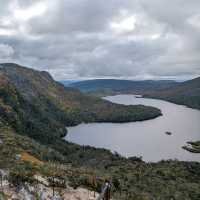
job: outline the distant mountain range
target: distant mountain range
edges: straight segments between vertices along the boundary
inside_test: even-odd
[[[73,83],[81,81],[77,79],[73,80],[66,80],[60,81],[63,85],[67,86]]]
[[[69,84],[70,87],[74,87],[79,89],[84,92],[108,91],[124,93],[144,93],[144,91],[154,90],[156,89],[160,89],[172,86],[178,84],[174,81],[168,80],[152,81],[154,80],[138,81],[127,80],[111,79],[96,79],[92,80],[87,80],[73,83]]]
[[[73,83],[68,86],[72,87],[77,88],[84,92],[91,94],[102,96],[106,95],[123,94],[138,94],[143,95],[146,97],[157,98],[162,99],[173,102],[178,104],[182,104],[193,108],[200,109],[200,77],[195,79],[183,82],[177,82],[168,80],[154,81],[150,80],[144,81],[117,80],[115,79],[99,79],[83,81]]]

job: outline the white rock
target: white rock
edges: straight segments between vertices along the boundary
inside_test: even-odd
[[[11,198],[11,200],[20,200],[18,195],[17,194],[13,194]]]
[[[53,200],[62,200],[64,199],[59,196],[60,195],[55,195],[55,196],[50,199]]]

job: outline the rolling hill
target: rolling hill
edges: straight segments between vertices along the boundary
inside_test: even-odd
[[[79,89],[84,92],[96,94],[101,94],[101,93],[106,95],[113,94],[129,94],[127,93],[136,94],[142,94],[148,92],[148,91],[157,90],[169,87],[177,84],[176,82],[168,80],[158,81],[153,81],[151,80],[141,81],[123,80],[115,79],[96,79],[92,80],[89,80],[81,81],[69,84],[70,87],[73,87]]]
[[[187,81],[183,82],[165,81],[135,81],[125,80],[105,79],[91,80],[76,82],[69,85],[72,87],[77,88],[86,93],[95,95],[100,96],[108,95],[123,94],[138,94],[142,95],[146,97],[155,98],[166,100],[175,103],[187,106],[193,108],[200,109],[200,77],[192,80]]]
[[[185,105],[192,108],[199,109],[200,109],[200,77],[199,77],[192,80],[186,81],[182,83],[180,83],[175,86],[170,87],[166,89],[164,89],[157,91],[152,92],[145,96],[150,97],[162,99],[178,104]]]
[[[136,106],[130,106],[118,105],[96,97],[91,97],[81,93],[79,90],[65,87],[61,84],[53,80],[51,76],[46,72],[41,72],[27,68],[14,64],[6,63],[8,64],[1,64],[0,73],[1,78],[0,83],[0,98],[2,106],[1,107],[2,112],[1,116],[15,128],[19,130],[22,133],[29,133],[29,135],[35,139],[39,139],[46,142],[51,141],[53,136],[57,136],[60,137],[66,135],[66,126],[76,125],[83,122],[125,122],[145,120],[154,118],[161,115],[160,110],[155,108],[140,105]]]

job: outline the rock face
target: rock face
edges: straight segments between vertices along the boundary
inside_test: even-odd
[[[52,189],[45,186],[41,184],[36,185],[38,186],[32,187],[29,185],[26,186],[26,190],[25,187],[24,187],[17,191],[16,188],[10,187],[8,183],[4,181],[3,184],[3,188],[1,188],[1,191],[3,191],[3,195],[11,197],[8,199],[13,200],[37,200],[39,197],[39,200],[96,200],[99,195],[98,193],[95,193],[95,198],[94,196],[94,192],[83,188],[72,189],[74,188],[68,187],[67,189],[63,189],[60,193],[56,193],[53,197],[52,194]],[[0,199],[2,200],[6,200],[1,194],[0,195]]]
[[[8,199],[4,198],[5,196],[10,197],[9,200],[37,200],[39,197],[39,200],[95,200],[99,195],[99,194],[95,192],[95,198],[94,195],[94,191],[86,190],[88,189],[80,188],[74,189],[68,186],[67,189],[61,189],[63,190],[59,192],[61,193],[55,192],[55,193],[54,197],[52,194],[52,190],[51,188],[46,186],[47,180],[40,176],[36,177],[40,183],[36,186],[37,185],[33,185],[27,184],[19,190],[16,188],[10,185],[6,178],[5,177],[9,174],[5,171],[0,169],[0,173],[3,181],[2,182],[0,186],[0,200],[6,200]]]
[[[76,190],[72,189],[69,189],[68,192],[64,193],[63,197],[64,199],[65,200],[81,200],[79,199],[84,200],[96,200],[99,195],[100,194],[95,193],[95,196],[94,193],[95,192],[87,190],[83,188],[77,188]]]

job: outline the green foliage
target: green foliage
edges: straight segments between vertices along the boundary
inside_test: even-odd
[[[50,184],[50,186],[55,187],[61,187],[65,188],[66,186],[65,173],[63,171],[62,165],[61,167],[59,163],[50,163],[46,164],[43,168],[43,175],[45,175]]]
[[[142,94],[146,91],[163,89],[173,85],[176,85],[176,82],[172,81],[145,81],[135,81],[129,80],[109,79],[94,79],[92,80],[88,80],[72,83],[68,86],[72,87],[77,88],[84,92],[88,93],[102,96],[102,94],[105,95],[109,95],[122,93],[125,94],[129,93],[136,94]]]
[[[49,177],[50,185],[59,188],[63,188],[62,183],[69,182],[70,186],[76,188],[80,186],[85,187],[90,189],[94,188],[91,184],[91,179],[95,174],[96,179],[95,190],[100,191],[103,182],[107,179],[112,181],[112,192],[115,198],[120,200],[129,199],[159,199],[163,200],[174,199],[180,200],[184,199],[189,200],[198,199],[200,194],[200,164],[196,162],[163,161],[156,163],[146,163],[139,158],[134,157],[129,159],[111,153],[107,150],[103,149],[98,149],[90,147],[82,147],[78,145],[61,141],[55,141],[55,145],[49,151],[49,147],[41,145],[29,138],[15,134],[11,129],[3,127],[0,131],[0,138],[3,142],[0,146],[0,166],[11,170],[10,176],[13,183],[20,186],[26,182],[31,183],[34,181],[32,178],[34,174],[40,174],[44,177]],[[40,166],[35,166],[30,163],[22,162],[16,158],[16,154],[20,154],[20,152],[27,152],[45,163]],[[53,162],[45,162],[48,160]],[[44,159],[43,155],[46,155]],[[54,177],[54,182],[52,181]]]
[[[192,108],[199,109],[200,109],[200,77],[198,78],[181,83],[177,84],[179,85],[169,87],[169,88],[162,90],[148,92],[146,96],[149,97],[158,98],[162,99],[178,104],[185,105]]]
[[[0,199],[3,200],[7,200],[7,198],[4,193],[0,191]]]
[[[35,181],[34,177],[35,171],[34,167],[29,163],[27,162],[28,163],[22,162],[24,163],[17,163],[10,169],[9,176],[9,182],[11,183],[18,188],[26,183],[31,183],[32,185]]]
[[[125,122],[145,120],[155,118],[161,115],[161,110],[152,107],[142,106],[132,106],[118,105],[99,98],[88,96],[75,89],[70,88],[66,88],[62,85],[54,81],[48,73],[40,72],[13,64],[3,64],[3,66],[0,70],[1,79],[5,79],[2,83],[0,80],[0,116],[4,122],[8,124],[15,129],[17,133],[26,135],[44,144],[49,144],[53,141],[66,135],[66,126],[73,126],[83,122],[87,123],[92,122]]]
[[[200,163],[192,162],[164,161],[157,163],[145,163],[139,158],[134,157],[127,159],[104,149],[99,149],[87,146],[82,146],[64,141],[60,137],[64,135],[66,125],[74,125],[83,122],[123,122],[150,119],[161,115],[160,110],[151,107],[139,106],[126,106],[113,104],[95,97],[90,97],[81,93],[75,89],[66,88],[52,80],[52,79],[47,73],[30,70],[18,66],[14,66],[8,69],[3,68],[0,72],[0,76],[3,76],[6,80],[0,79],[0,168],[6,169],[10,170],[9,179],[15,185],[20,186],[26,183],[34,183],[34,174],[40,174],[48,178],[53,187],[61,186],[64,181],[69,181],[74,187],[83,186],[91,189],[90,177],[94,176],[97,177],[96,183],[94,189],[100,191],[103,180],[108,179],[113,182],[113,194],[116,199],[138,199],[143,200],[148,199],[169,200],[167,199],[186,200],[200,199]],[[30,162],[22,162],[19,155],[24,152],[28,153],[41,161],[44,165],[36,166]],[[55,165],[50,165],[48,161],[54,161]]]
[[[139,94],[148,97],[158,98],[173,102],[173,103],[182,104],[192,108],[200,109],[200,77],[195,79],[191,80],[181,83],[170,81],[139,81],[121,80],[107,79],[93,80],[89,80],[77,82],[70,84],[71,87],[77,88],[84,92],[89,93],[87,94],[98,96],[102,96],[118,94]]]

